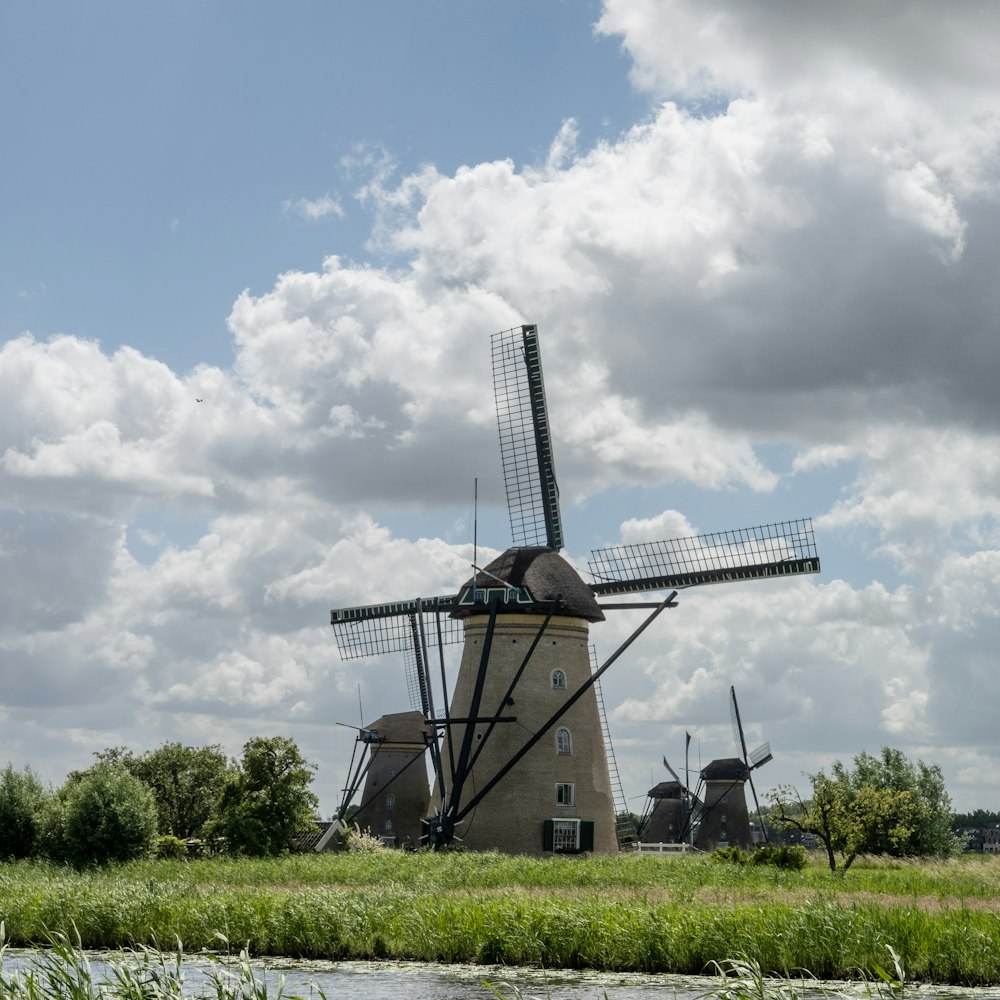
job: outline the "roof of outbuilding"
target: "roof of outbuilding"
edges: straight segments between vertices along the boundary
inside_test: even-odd
[[[503,611],[544,611],[540,606],[559,598],[559,615],[582,618],[591,622],[603,621],[605,617],[592,591],[567,561],[556,551],[543,547],[514,547],[507,550],[476,574],[474,587],[482,590],[498,587],[498,579],[514,587],[525,587],[536,602],[532,605],[506,605]],[[474,586],[471,578],[461,588],[462,594]]]

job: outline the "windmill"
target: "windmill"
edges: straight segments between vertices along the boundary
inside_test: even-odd
[[[588,567],[595,582],[585,583],[560,553],[563,536],[536,326],[526,325],[492,335],[491,350],[501,454],[513,545],[485,567],[473,566],[473,575],[453,594],[332,610],[331,624],[344,659],[393,652],[405,654],[409,687],[435,736],[429,744],[435,778],[435,807],[426,824],[424,842],[439,848],[460,837],[468,847],[531,853],[585,850],[616,851],[613,803],[594,684],[664,609],[676,607],[677,590],[703,584],[782,577],[820,571],[811,522],[806,519],[669,541],[617,546],[593,551]],[[612,609],[644,609],[648,614],[605,663],[592,672],[588,654],[589,627]],[[465,643],[452,696],[447,691],[444,645]],[[667,592],[660,600],[598,604],[598,598]],[[439,668],[442,715],[437,712],[432,677]]]
[[[645,806],[640,822],[641,838],[644,843],[674,844],[683,843],[689,839],[693,807],[697,800],[692,798],[690,790],[664,756],[663,765],[671,777],[670,781],[662,781],[649,789]]]
[[[761,826],[765,844],[768,843],[767,831],[762,819],[757,794],[754,786],[752,772],[761,767],[773,759],[769,742],[765,742],[754,750],[748,755],[745,737],[734,687],[730,687],[730,716],[734,740],[738,751],[746,767],[747,779],[750,785],[758,820]]]

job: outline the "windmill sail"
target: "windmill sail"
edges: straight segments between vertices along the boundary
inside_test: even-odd
[[[741,754],[743,762],[746,767],[746,776],[752,792],[754,803],[765,844],[768,842],[767,830],[762,818],[758,799],[753,780],[752,772],[773,759],[768,742],[764,744],[748,755],[745,737],[734,686],[730,688],[730,715],[734,739],[737,749]]]
[[[590,585],[596,595],[630,594],[669,589],[679,589],[706,584],[778,577],[818,572],[820,564],[816,548],[811,518],[806,518],[673,540],[614,546],[592,551],[589,567],[595,582]]]
[[[450,618],[448,614],[457,606],[457,596],[434,597],[381,604],[335,609],[331,613],[331,624],[342,659],[348,660],[389,653],[407,653],[413,649],[414,633],[411,620],[413,616],[424,614],[424,625],[429,645],[457,643],[463,640],[462,622]]]
[[[527,547],[544,546],[559,551],[563,546],[558,487],[556,483],[537,332],[533,324],[494,334],[491,340],[494,385],[503,470],[514,545]]]

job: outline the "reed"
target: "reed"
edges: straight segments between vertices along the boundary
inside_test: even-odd
[[[966,985],[1000,984],[1000,864],[988,859],[933,863],[870,864],[842,876],[814,865],[800,871],[713,864],[698,858],[513,858],[495,854],[415,854],[371,852],[267,860],[223,859],[147,861],[84,871],[36,862],[0,865],[0,916],[14,945],[44,944],[49,934],[77,935],[84,948],[155,947],[157,942],[182,941],[189,951],[215,950],[220,933],[252,954],[331,959],[401,959],[700,974],[733,954],[758,964],[766,975],[795,974],[803,968],[824,979],[857,978],[885,964],[888,946],[897,949],[911,979]]]
[[[193,987],[190,983],[181,947],[171,953],[144,947],[127,953],[102,956],[99,971],[83,948],[79,936],[74,941],[62,933],[48,935],[47,947],[37,952],[26,965],[9,972],[6,960],[7,944],[0,945],[0,995],[6,1000],[181,1000],[295,1000],[307,1000],[286,992],[284,978],[279,978],[276,987],[271,988],[266,979],[256,973],[247,952],[243,951],[232,961],[214,963]],[[322,989],[312,988],[309,1000],[326,1000]],[[3,937],[3,927],[0,923],[0,941]]]

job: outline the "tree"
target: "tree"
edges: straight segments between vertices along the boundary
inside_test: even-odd
[[[940,767],[910,762],[899,750],[883,747],[880,758],[862,752],[855,758],[853,771],[836,760],[829,776],[822,771],[809,776],[813,793],[810,800],[804,802],[795,789],[785,786],[771,793],[774,820],[786,826],[817,837],[825,848],[831,871],[837,870],[837,854],[841,857],[842,870],[847,870],[858,855],[887,854],[893,856],[948,856],[957,849],[957,843],[950,830],[951,810]]]
[[[219,746],[191,747],[174,741],[137,757],[122,748],[110,748],[98,755],[98,759],[111,763],[116,761],[131,774],[145,782],[153,790],[158,812],[158,829],[161,834],[186,839],[200,837],[205,824],[216,811],[230,771],[229,761]]]
[[[955,813],[952,818],[952,830],[956,832],[969,829],[979,829],[1000,826],[1000,813],[978,808],[970,813]]]
[[[46,803],[55,794],[42,786],[41,782],[27,766],[21,771],[15,771],[9,763],[0,774],[0,857],[18,859],[32,857],[40,852]]]
[[[144,782],[130,774],[123,768],[104,763],[99,763],[87,771],[68,780],[63,790],[63,800],[60,820],[61,836],[50,848],[53,853],[77,865],[130,860],[151,853],[156,844],[157,826],[157,811],[153,793]]]
[[[224,838],[230,852],[261,856],[274,855],[291,848],[297,833],[310,829],[314,823],[317,798],[309,789],[316,767],[304,761],[294,741],[286,737],[254,738],[245,744],[240,764],[223,789],[218,819],[212,826],[213,832]]]
[[[894,847],[881,852],[903,856],[948,856],[956,852],[956,843],[951,829],[953,813],[940,766],[926,764],[921,760],[912,763],[899,749],[883,747],[878,757],[863,752],[854,758],[854,771],[849,771],[838,762],[833,766],[834,775],[841,775],[855,791],[868,786],[899,792],[908,792],[915,801],[915,813],[912,834]]]

